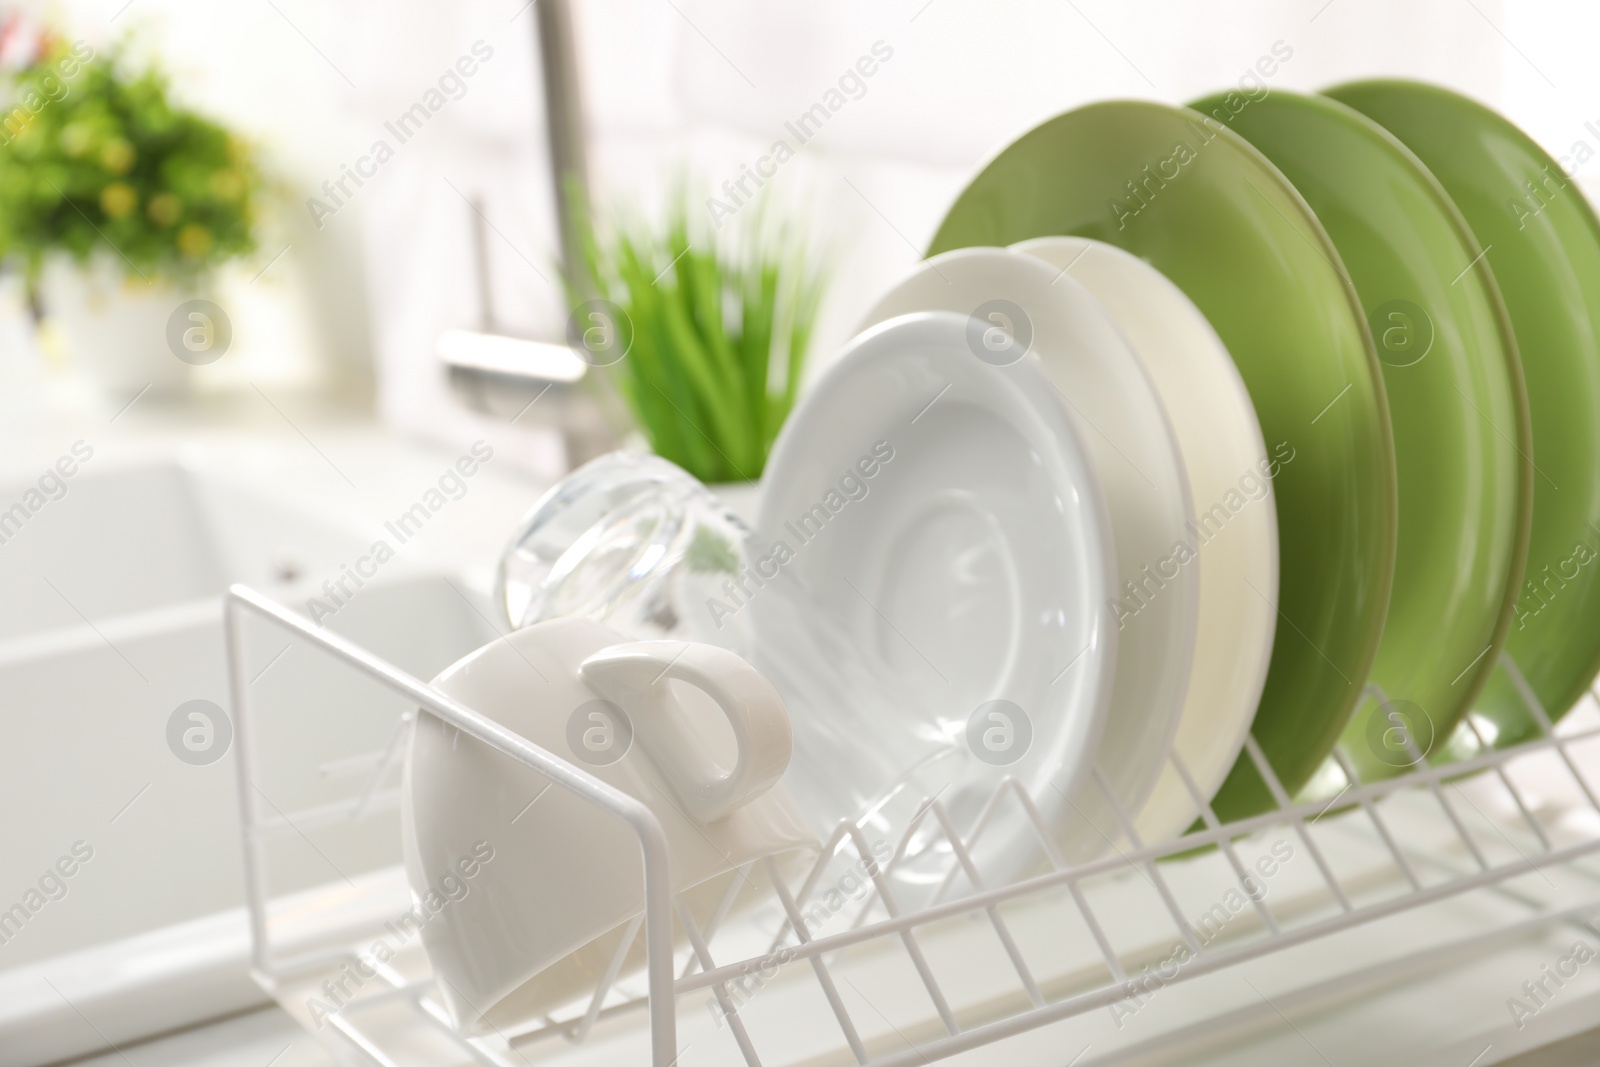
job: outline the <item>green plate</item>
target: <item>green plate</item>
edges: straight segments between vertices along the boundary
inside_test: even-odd
[[[1381,363],[1394,440],[1399,508],[1394,584],[1379,650],[1368,680],[1380,691],[1362,702],[1342,741],[1363,780],[1391,776],[1419,762],[1465,716],[1494,667],[1507,633],[1526,555],[1531,497],[1527,408],[1514,337],[1481,247],[1442,186],[1404,145],[1372,120],[1332,99],[1275,91],[1259,100],[1220,94],[1190,105],[1242,134],[1295,184],[1331,236],[1363,306]]]
[[[1403,81],[1370,81],[1333,88],[1325,93],[1376,120],[1407,145],[1442,183],[1483,245],[1505,300],[1523,362],[1532,434],[1532,522],[1527,564],[1505,649],[1552,718],[1559,718],[1584,694],[1600,668],[1600,373],[1600,222],[1557,162],[1510,122],[1475,102],[1441,88]],[[1501,746],[1529,738],[1537,729],[1504,668],[1495,672],[1476,707],[1491,723]],[[1591,129],[1574,151],[1581,161],[1599,145]]]
[[[1332,749],[1356,704],[1375,654],[1391,587],[1395,542],[1394,455],[1381,375],[1359,302],[1319,221],[1284,176],[1244,139],[1188,110],[1143,102],[1100,103],[1050,119],[999,153],[961,194],[933,239],[929,254],[972,245],[1004,246],[1041,235],[1074,234],[1110,242],[1144,258],[1171,278],[1200,307],[1229,348],[1256,406],[1269,454],[1284,456],[1274,480],[1282,557],[1278,624],[1271,662],[1252,731],[1287,789],[1298,790]],[[1248,758],[1241,758],[1213,803],[1223,819],[1244,817],[1269,808],[1273,799]],[[1225,516],[1238,501],[1196,501],[1197,514],[1219,505]],[[1254,590],[1241,583],[1237,595],[1271,597],[1273,590]]]

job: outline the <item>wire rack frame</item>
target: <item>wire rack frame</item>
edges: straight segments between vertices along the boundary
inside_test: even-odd
[[[1187,981],[1341,932],[1600,852],[1600,835],[1559,846],[1507,773],[1508,765],[1535,753],[1555,753],[1593,813],[1600,817],[1600,802],[1569,749],[1600,736],[1600,728],[1557,737],[1548,714],[1513,661],[1501,660],[1538,729],[1535,738],[1497,752],[1468,716],[1481,755],[1436,767],[1423,762],[1392,778],[1364,783],[1343,753],[1334,753],[1347,784],[1332,801],[1294,802],[1252,737],[1244,748],[1275,799],[1275,810],[1224,824],[1176,754],[1172,765],[1200,811],[1203,827],[1174,841],[1146,843],[1098,770],[1094,775],[1120,826],[1124,840],[1105,858],[1073,865],[1065,861],[1033,800],[1015,778],[1002,781],[964,835],[938,797],[925,800],[901,832],[891,858],[881,863],[858,825],[841,821],[798,886],[789,886],[771,860],[763,860],[785,920],[765,954],[718,963],[709,943],[733,903],[733,886],[704,928],[670,895],[665,835],[649,808],[391,665],[245,586],[233,586],[224,598],[230,673],[235,714],[240,803],[254,976],[270,993],[297,973],[349,959],[350,955],[283,958],[274,954],[269,938],[264,843],[287,825],[357,819],[379,808],[377,786],[399,758],[407,714],[355,802],[287,815],[262,812],[241,620],[255,614],[302,636],[340,661],[625,822],[637,837],[644,863],[644,912],[634,919],[584,1011],[568,1019],[545,1017],[521,1029],[484,1038],[459,1035],[432,991],[432,982],[377,965],[388,999],[410,1006],[473,1061],[491,1067],[513,1067],[541,1037],[582,1042],[599,1022],[630,1013],[647,1012],[653,1067],[677,1064],[677,1002],[692,993],[710,991],[748,1067],[762,1065],[731,985],[798,965],[810,969],[853,1059],[863,1067],[910,1067],[959,1054],[1136,996],[1134,981],[1083,890],[1086,882],[1132,868],[1149,882],[1191,956],[1168,985]],[[839,992],[834,967],[844,950],[891,941],[903,948],[944,1034],[906,1049],[874,1057]],[[964,1029],[920,944],[918,930],[965,918],[986,923],[1000,943],[1027,1007],[1000,1018]],[[1068,899],[1100,954],[1107,981],[1051,1001],[1030,968],[1001,910],[1008,904],[1051,895]],[[1161,863],[1204,847],[1223,857],[1264,932],[1256,940],[1217,948],[1205,943],[1180,907]],[[1291,833],[1303,844],[1333,905],[1334,915],[1284,929],[1237,851],[1237,841],[1270,829]],[[1356,904],[1308,827],[1335,806],[1364,818],[1406,884],[1402,894],[1369,903]],[[1437,802],[1472,865],[1427,885],[1390,828],[1383,802],[1403,793],[1427,793]],[[1495,863],[1479,847],[1444,790],[1446,782],[1489,771],[1504,789],[1537,848],[1516,848],[1517,860]],[[987,886],[972,852],[1007,804],[1027,820],[1049,865],[1047,873],[999,887]],[[805,911],[834,857],[853,850],[872,887],[847,930],[818,937]],[[948,843],[952,863],[929,903],[908,911],[898,902],[893,874],[925,829]],[[379,1067],[400,1067],[378,1039],[341,1014],[328,1019],[348,1047]],[[626,957],[638,936],[646,939],[646,995],[619,998],[615,987]],[[1545,911],[1522,926],[1565,921],[1600,901],[1600,887],[1582,907]],[[675,970],[674,919],[691,948],[682,971]]]

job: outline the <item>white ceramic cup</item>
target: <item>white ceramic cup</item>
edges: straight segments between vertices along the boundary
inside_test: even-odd
[[[672,889],[701,924],[731,890],[752,901],[764,890],[762,857],[774,856],[787,877],[809,861],[818,846],[799,810],[777,784],[793,748],[788,718],[780,698],[763,676],[732,652],[711,645],[667,640],[636,642],[587,619],[553,619],[513,633],[467,656],[434,679],[433,687],[651,807],[668,838]],[[643,868],[637,838],[622,821],[427,712],[418,712],[407,755],[401,813],[406,869],[441,998],[458,1028],[471,1034],[512,1026],[593,992],[643,908]],[[643,937],[635,938],[623,971],[643,965]]]

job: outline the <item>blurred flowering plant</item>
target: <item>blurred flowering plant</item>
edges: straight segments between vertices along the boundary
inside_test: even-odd
[[[252,221],[262,182],[248,146],[221,126],[169,101],[167,78],[158,69],[131,70],[120,50],[98,55],[84,42],[69,43],[45,36],[26,65],[0,74],[0,260],[20,269],[32,290],[49,255],[62,254],[81,264],[101,253],[128,275],[146,281],[190,281],[225,260],[254,251]]]

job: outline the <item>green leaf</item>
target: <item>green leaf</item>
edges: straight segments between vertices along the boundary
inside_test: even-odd
[[[595,293],[616,303],[631,320],[634,340],[627,357],[610,371],[641,430],[656,451],[707,482],[760,477],[772,442],[793,404],[822,292],[822,276],[797,231],[771,227],[767,205],[757,208],[738,248],[695,213],[698,207],[680,184],[659,225],[651,226],[632,218],[614,219],[605,235],[598,230],[588,205],[580,202],[573,212],[580,235],[581,263],[569,264],[563,280],[573,307]]]

